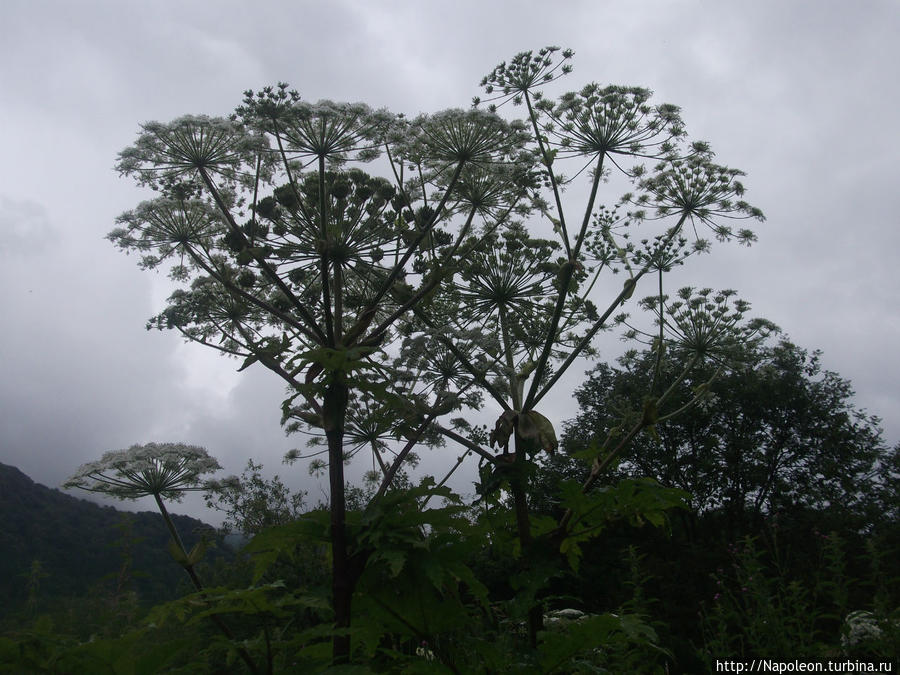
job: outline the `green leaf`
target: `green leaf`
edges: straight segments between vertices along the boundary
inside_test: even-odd
[[[642,415],[642,425],[651,426],[655,424],[658,418],[658,401],[655,397],[647,396],[644,401]]]
[[[573,569],[577,570],[581,554],[578,548],[580,543],[596,537],[611,523],[624,520],[636,526],[641,526],[646,522],[659,528],[668,524],[667,511],[673,508],[686,508],[690,497],[685,491],[661,486],[653,478],[624,479],[613,486],[584,493],[579,483],[569,480],[560,484],[560,500],[563,507],[572,510],[568,534],[561,544],[560,552],[565,555]]]
[[[264,574],[283,556],[293,557],[298,541],[328,543],[330,539],[329,511],[310,511],[294,522],[270,527],[257,534],[244,548],[245,553],[252,554],[254,565],[253,582],[257,584]]]
[[[592,440],[586,448],[570,453],[575,458],[587,460],[594,460],[599,454],[601,449],[598,446],[596,440]]]
[[[179,544],[174,539],[170,537],[167,546],[168,551],[177,563],[183,566],[189,566],[189,559]]]
[[[187,557],[187,565],[192,566],[196,565],[202,558],[208,547],[208,541],[204,538],[197,542],[192,549]]]
[[[371,675],[374,673],[379,672],[371,669],[369,667],[357,664],[344,664],[346,665],[332,666],[321,672],[325,675]]]
[[[556,434],[551,422],[544,416],[536,411],[532,410],[518,416],[518,433],[522,438],[551,455],[555,453],[558,446]]]
[[[397,577],[403,569],[406,561],[406,557],[401,551],[395,550],[386,550],[378,553],[377,558],[386,562],[390,570],[390,575],[393,577]]]
[[[308,350],[298,356],[302,362],[320,365],[326,372],[347,374],[361,370],[370,370],[376,368],[376,364],[365,359],[377,350],[373,346],[358,346],[336,348],[324,347]]]
[[[494,430],[491,432],[489,441],[492,448],[495,444],[505,452],[508,452],[509,439],[513,432],[514,428],[514,423],[518,416],[518,412],[511,410],[507,410],[502,413],[495,423]]]
[[[633,650],[639,647],[649,647],[658,651],[663,651],[657,646],[658,638],[654,630],[636,615],[625,615],[603,614],[586,616],[582,619],[566,623],[564,630],[553,631],[551,630],[540,633],[539,657],[542,673],[557,673],[586,672],[574,667],[574,659],[585,660],[590,663],[592,654],[598,649],[611,653],[619,649]],[[599,670],[595,672],[608,672],[605,670]]]
[[[250,366],[259,361],[259,356],[255,354],[250,354],[252,355],[247,356],[240,367],[236,372],[240,372],[246,369]]]

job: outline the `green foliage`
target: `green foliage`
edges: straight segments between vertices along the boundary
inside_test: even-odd
[[[270,480],[264,479],[260,472],[262,465],[249,460],[247,465],[240,477],[234,476],[207,482],[204,496],[207,506],[223,512],[226,517],[222,527],[227,531],[239,533],[250,536],[257,534],[269,526],[290,522],[302,514],[304,493],[291,493],[277,475]]]
[[[584,494],[581,484],[574,481],[565,481],[560,484],[560,505],[571,513],[567,533],[559,549],[567,558],[570,565],[577,571],[582,554],[581,543],[599,536],[608,525],[621,519],[636,527],[648,523],[656,527],[665,527],[668,523],[668,511],[674,508],[687,508],[689,494],[681,490],[662,487],[654,479],[627,479],[618,482],[612,487],[596,489]]]
[[[185,655],[195,641],[191,637],[172,635],[161,636],[151,628],[139,628],[125,631],[119,636],[81,641],[58,633],[49,617],[42,617],[29,628],[13,633],[11,637],[0,637],[0,673],[91,673],[115,675],[151,675],[161,672],[192,672],[183,666]],[[195,672],[207,672],[205,664],[196,664],[202,667]]]
[[[250,555],[254,563],[253,582],[257,583],[279,562],[286,562],[294,567],[299,567],[301,562],[306,562],[317,546],[325,545],[329,540],[329,528],[328,513],[323,510],[315,510],[304,514],[294,521],[269,527],[256,534],[242,551]]]
[[[561,629],[551,630],[541,635],[541,646],[539,664],[541,673],[595,673],[618,672],[663,672],[662,667],[654,667],[652,655],[658,640],[656,632],[635,615],[608,614],[587,616],[580,620],[568,623]]]
[[[487,591],[465,564],[474,547],[480,546],[480,537],[462,537],[473,528],[464,516],[466,508],[445,488],[435,488],[432,482],[407,490],[392,492],[367,511],[348,513],[351,556],[364,567],[357,585],[357,619],[351,632],[358,642],[361,658],[394,658],[381,645],[387,634],[393,643],[417,643],[425,636],[457,630],[469,624],[469,613],[463,599],[478,599],[485,606]],[[297,548],[315,541],[329,541],[328,512],[314,511],[289,524],[269,528],[255,537],[245,550],[255,561],[255,580],[270,575],[283,557],[294,555]],[[311,641],[300,650],[309,658],[315,658],[317,638],[330,637],[330,629],[326,623],[306,630],[305,639]],[[291,601],[322,610],[318,615],[320,621],[329,621],[327,596],[312,596],[294,594]],[[445,507],[422,510],[418,508],[419,502],[432,495],[448,501]]]
[[[708,665],[721,658],[751,659],[763,657],[784,660],[795,658],[809,660],[846,657],[849,651],[872,658],[891,659],[898,655],[895,642],[891,646],[880,640],[886,633],[897,632],[888,615],[882,615],[884,625],[870,631],[874,639],[858,639],[866,645],[847,640],[854,613],[848,613],[850,579],[846,576],[844,543],[836,532],[825,536],[816,530],[819,559],[815,564],[810,582],[790,578],[789,570],[780,568],[777,558],[769,569],[765,554],[752,539],[747,538],[731,548],[732,558],[731,570],[715,574],[716,592],[704,612],[703,621],[705,647],[704,652]]]
[[[870,527],[891,514],[889,453],[881,438],[878,419],[854,408],[850,383],[821,367],[820,357],[783,340],[744,348],[738,354],[739,367],[716,373],[714,367],[700,367],[677,385],[665,410],[679,408],[700,397],[694,409],[680,416],[658,419],[654,436],[637,436],[618,469],[619,476],[652,476],[664,484],[691,492],[691,505],[701,511],[724,510],[737,537],[741,523],[766,513],[788,512],[799,507],[830,508],[847,516],[850,528]],[[562,441],[568,452],[579,452],[600,440],[624,420],[639,414],[641,390],[656,378],[657,358],[650,352],[623,356],[617,368],[599,365],[576,393],[582,413],[567,426]],[[672,378],[687,358],[673,354],[673,362],[663,367],[662,376]]]

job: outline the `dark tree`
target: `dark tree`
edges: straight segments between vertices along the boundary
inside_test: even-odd
[[[883,442],[878,419],[854,407],[851,383],[834,372],[822,369],[820,352],[804,350],[786,340],[743,351],[742,366],[721,374],[707,386],[711,368],[699,368],[681,383],[675,396],[685,402],[706,389],[704,400],[688,412],[655,425],[655,433],[638,436],[616,471],[623,476],[648,476],[691,493],[693,507],[700,512],[722,511],[732,529],[743,530],[742,525],[765,514],[785,513],[798,508],[839,511],[860,527],[873,525],[890,502],[891,462],[896,463]],[[566,428],[563,444],[571,453],[604,436],[623,414],[628,415],[652,374],[656,361],[650,354],[630,352],[619,360],[618,368],[603,363],[590,372],[588,381],[575,392],[582,411]]]

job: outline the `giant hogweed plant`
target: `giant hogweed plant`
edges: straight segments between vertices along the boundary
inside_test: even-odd
[[[636,420],[624,420],[604,442],[595,444],[586,457],[594,466],[586,484],[566,487],[561,501],[567,510],[559,523],[537,525],[538,534],[551,536],[577,565],[577,542],[600,532],[603,518],[624,508],[616,499],[635,495],[635,485],[622,486],[622,495],[605,494],[603,506],[585,496],[637,434],[681,410],[664,410],[672,391],[694,366],[712,358],[727,367],[726,345],[760,336],[773,328],[761,321],[743,321],[748,304],[733,299],[734,292],[684,289],[671,304],[663,287],[666,274],[693,254],[709,251],[711,238],[750,244],[756,237],[750,229],[730,225],[731,220],[762,219],[762,212],[743,201],[742,172],[716,164],[706,142],[688,142],[678,107],[651,103],[648,89],[591,84],[553,100],[542,90],[571,71],[572,52],[552,47],[520,54],[495,68],[482,81],[486,98],[473,101],[495,113],[508,103],[525,109],[520,124],[528,129],[527,148],[534,160],[540,188],[531,200],[532,215],[525,221],[509,221],[488,234],[452,278],[440,300],[415,306],[406,327],[406,359],[413,364],[441,352],[448,384],[480,390],[501,412],[489,437],[462,418],[434,425],[439,432],[482,457],[482,494],[506,487],[512,496],[518,545],[526,561],[535,557],[533,529],[527,502],[527,478],[540,451],[555,452],[558,443],[552,422],[538,408],[578,358],[591,356],[596,333],[629,320],[621,310],[644,279],[655,279],[654,295],[639,303],[656,320],[650,336],[659,364]],[[663,361],[666,349],[692,352],[686,371],[665,383]],[[536,604],[528,614],[529,640],[535,646],[542,610]],[[617,186],[631,184],[608,205],[601,203],[601,188]],[[661,493],[647,502],[670,506],[681,502],[679,495]],[[491,192],[473,190],[482,208],[494,205]],[[626,338],[636,338],[640,331],[629,324]],[[485,447],[484,440],[503,451],[497,456]]]
[[[741,199],[740,172],[714,164],[706,143],[687,143],[677,107],[651,104],[649,90],[591,85],[552,101],[540,90],[571,70],[571,52],[550,48],[522,54],[496,68],[483,80],[488,106],[405,118],[359,104],[307,103],[284,84],[249,93],[230,119],[193,116],[144,125],[135,144],[121,153],[118,169],[157,195],[123,215],[109,238],[123,250],[136,252],[144,269],[166,269],[179,288],[148,326],[178,330],[186,339],[271,370],[287,385],[284,425],[321,434],[324,450],[314,461],[330,478],[329,518],[324,530],[315,518],[299,529],[327,541],[331,550],[332,660],[346,662],[351,654],[351,600],[366,567],[384,558],[370,543],[389,517],[375,518],[417,445],[439,445],[443,436],[465,448],[442,482],[471,454],[479,455],[493,484],[510,487],[519,549],[528,560],[537,535],[574,550],[578,540],[597,534],[607,519],[649,510],[656,516],[679,499],[663,494],[635,498],[636,486],[626,486],[597,505],[585,496],[635,432],[652,427],[666,399],[666,383],[655,381],[637,427],[592,449],[596,471],[587,484],[566,490],[562,522],[533,528],[527,505],[527,475],[539,450],[556,450],[555,428],[537,407],[576,360],[590,354],[596,334],[626,318],[613,316],[647,276],[658,279],[657,308],[645,303],[658,323],[657,350],[661,361],[671,333],[662,284],[665,274],[693,253],[708,250],[707,230],[720,240],[753,241],[752,231],[728,227],[728,219],[763,216]],[[364,519],[347,523],[343,463],[362,450],[369,451],[380,483]],[[485,396],[502,410],[490,436],[465,417]],[[600,204],[599,192],[613,172],[632,185],[612,209]],[[724,323],[702,313],[717,334],[740,335],[742,312]],[[542,616],[536,604],[528,613],[528,639],[535,646]],[[524,119],[508,121],[497,112],[508,103],[525,107]],[[373,176],[359,167],[380,156],[386,175]],[[580,181],[587,184],[588,196],[580,206],[568,198]],[[610,284],[607,272],[628,277]],[[417,500],[423,511],[429,494]]]
[[[284,84],[247,95],[231,119],[186,116],[167,124],[145,123],[135,144],[121,153],[117,169],[158,194],[122,216],[109,238],[123,250],[139,253],[142,268],[166,268],[179,287],[169,299],[168,307],[147,325],[178,330],[185,338],[243,360],[242,369],[259,362],[286,382],[290,396],[285,405],[286,420],[299,419],[322,430],[327,438],[335,619],[334,658],[341,662],[349,653],[348,628],[353,587],[365,560],[351,558],[347,539],[343,473],[347,409],[366,394],[388,405],[394,400],[384,383],[392,380],[378,355],[392,342],[396,321],[439,289],[448,271],[479,242],[469,236],[477,225],[489,230],[510,213],[527,191],[528,169],[520,152],[525,139],[521,128],[487,112],[451,110],[410,120],[360,104],[306,103]],[[486,172],[512,196],[503,213],[488,216],[474,208],[463,209],[457,188],[465,174],[476,170]],[[357,166],[385,154],[390,171],[388,177],[371,176]]]

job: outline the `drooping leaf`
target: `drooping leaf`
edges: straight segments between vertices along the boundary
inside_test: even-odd
[[[536,411],[532,410],[518,416],[518,433],[525,440],[552,455],[554,454],[558,446],[556,434],[551,422],[544,416]]]
[[[503,449],[504,453],[508,453],[509,439],[514,430],[514,425],[518,415],[517,411],[507,410],[502,413],[495,423],[494,430],[491,432],[489,441],[491,447],[497,446]]]

